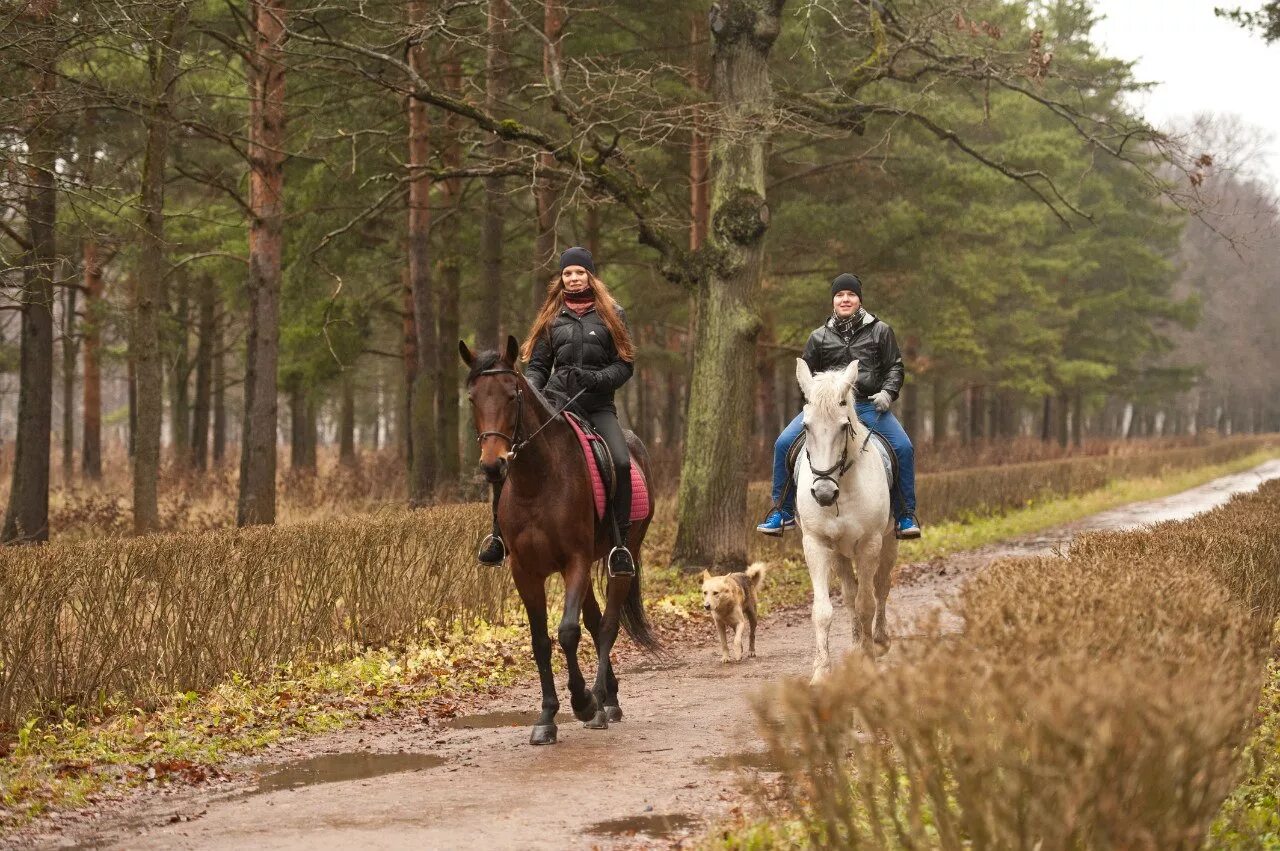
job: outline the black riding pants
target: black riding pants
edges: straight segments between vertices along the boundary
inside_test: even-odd
[[[630,454],[623,431],[618,421],[615,410],[607,408],[585,414],[593,426],[601,436],[608,447],[614,462],[614,474],[615,486],[612,507],[614,516],[621,526],[629,523],[632,501]],[[492,487],[493,533],[496,537],[500,537],[497,521],[497,507],[502,487],[501,483]]]
[[[614,517],[620,525],[629,524],[632,501],[630,454],[623,431],[618,421],[616,411],[611,408],[606,408],[586,414],[592,425],[605,441],[614,462],[614,497],[612,505]]]

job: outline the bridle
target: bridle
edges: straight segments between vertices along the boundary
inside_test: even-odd
[[[587,388],[582,388],[561,408],[528,437],[522,440],[518,439],[522,424],[524,407],[524,396],[523,385],[517,380],[514,402],[516,406],[515,424],[511,435],[495,430],[488,430],[480,432],[477,437],[477,442],[483,441],[485,437],[494,436],[504,439],[510,446],[507,457],[508,463],[516,458],[518,452],[526,446],[548,425],[557,418],[585,392]],[[500,367],[480,371],[476,377],[507,374],[519,377],[520,373],[510,367]]]
[[[834,487],[839,488],[838,480],[851,468],[852,463],[848,458],[848,454],[852,425],[847,416],[841,427],[843,438],[842,444],[842,450],[839,460],[830,467],[820,470],[814,467],[811,452],[805,453],[814,482],[825,480],[830,482]]]

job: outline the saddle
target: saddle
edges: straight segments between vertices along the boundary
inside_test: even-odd
[[[597,519],[603,519],[606,515],[606,509],[613,497],[616,485],[614,481],[614,463],[606,442],[592,427],[586,419],[567,409],[563,415],[577,435],[586,460],[595,504]],[[631,463],[632,503],[630,521],[648,518],[650,507],[649,491],[639,464]]]
[[[882,464],[885,470],[887,483],[891,493],[897,488],[899,474],[898,462],[895,454],[885,438],[872,430],[868,444],[868,450],[872,445],[879,452]],[[786,462],[789,483],[794,486],[796,465],[801,451],[806,441],[807,433],[802,431],[793,443],[787,453]],[[860,451],[864,448],[860,445],[855,447],[853,451]]]

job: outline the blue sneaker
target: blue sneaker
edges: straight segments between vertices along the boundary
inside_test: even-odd
[[[913,515],[908,515],[898,520],[896,537],[899,539],[915,539],[920,538],[922,534],[921,529]]]
[[[763,522],[756,527],[757,531],[767,535],[781,537],[785,530],[795,528],[797,523],[791,514],[780,509],[773,509]]]

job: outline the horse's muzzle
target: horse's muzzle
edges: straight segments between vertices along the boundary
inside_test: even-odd
[[[507,475],[508,469],[508,463],[506,457],[499,457],[495,462],[488,464],[481,463],[481,468],[487,481],[491,484],[498,484],[504,482]]]
[[[823,507],[829,507],[837,501],[839,494],[839,488],[835,486],[830,485],[825,482],[822,482],[810,489],[811,493],[817,503]]]

